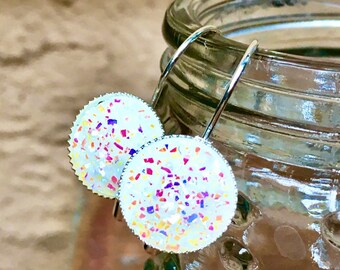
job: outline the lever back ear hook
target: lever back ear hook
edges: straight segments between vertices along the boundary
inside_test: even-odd
[[[215,110],[214,114],[211,119],[206,128],[202,136],[203,139],[208,139],[210,135],[218,121],[222,113],[226,106],[228,101],[240,78],[250,59],[250,58],[257,49],[259,44],[257,40],[253,40],[247,49],[236,69],[232,76],[231,80],[226,84],[225,88],[226,90],[218,105]]]
[[[175,65],[178,60],[193,42],[194,42],[199,38],[209,33],[220,33],[219,28],[218,30],[215,26],[209,25],[208,26],[204,26],[200,28],[190,35],[178,48],[174,54],[169,61],[161,75],[156,88],[153,95],[152,99],[152,103],[153,107],[156,105],[161,95],[164,83],[168,77],[169,74],[172,69]]]

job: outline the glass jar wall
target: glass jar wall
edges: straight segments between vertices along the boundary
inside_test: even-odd
[[[173,52],[185,38],[202,25],[216,25],[222,32],[224,37],[214,34],[201,38],[190,47],[174,68],[164,87],[156,107],[167,133],[198,135],[203,133],[205,126],[224,91],[224,87],[251,40],[258,39],[261,48],[248,65],[227,107],[211,137],[214,144],[228,160],[233,168],[238,183],[239,193],[238,209],[232,224],[227,231],[216,243],[199,252],[182,255],[181,260],[184,269],[336,269],[340,264],[339,229],[324,236],[325,227],[338,228],[339,215],[330,213],[338,211],[340,207],[340,116],[340,8],[338,0],[322,1],[294,0],[253,1],[180,0],[171,5],[167,11],[163,27],[163,34],[169,45],[162,58],[162,68],[166,64]]]

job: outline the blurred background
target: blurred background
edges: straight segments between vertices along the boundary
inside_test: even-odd
[[[164,13],[171,0],[10,0],[0,0],[0,177],[0,204],[1,208],[0,229],[0,269],[50,269],[140,269],[146,257],[141,243],[133,237],[123,223],[115,225],[112,219],[112,201],[96,197],[84,188],[74,175],[68,160],[67,141],[70,127],[80,109],[95,96],[112,91],[127,91],[149,101],[160,74],[159,59],[166,46],[162,39],[161,28]],[[100,227],[112,227],[112,231]]]

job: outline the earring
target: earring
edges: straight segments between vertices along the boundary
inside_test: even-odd
[[[229,164],[219,152],[211,144],[208,139],[251,56],[258,47],[257,41],[252,41],[226,88],[226,92],[220,101],[212,118],[207,126],[202,138],[182,135],[173,135],[160,137],[144,145],[130,158],[125,167],[121,178],[119,194],[120,206],[124,217],[131,230],[144,242],[149,246],[162,251],[180,253],[195,251],[204,248],[220,237],[230,224],[235,212],[237,200],[237,191],[235,179]]]
[[[83,108],[78,115],[72,127],[69,142],[69,151],[70,161],[75,172],[79,179],[87,188],[100,195],[106,198],[117,198],[118,185],[122,171],[127,161],[143,144],[164,134],[162,126],[158,117],[150,106],[140,99],[132,95],[124,93],[111,93],[96,98]]]
[[[107,198],[115,198],[119,197],[122,213],[132,231],[145,243],[155,249],[179,253],[194,251],[205,247],[217,239],[226,229],[230,223],[236,209],[237,195],[236,183],[230,166],[220,153],[212,146],[208,139],[243,71],[251,56],[257,48],[258,44],[255,40],[247,50],[230,81],[226,91],[204,133],[202,138],[182,135],[165,136],[159,119],[150,106],[135,96],[123,93],[113,93],[102,96],[91,101],[78,115],[71,130],[69,145],[70,156],[73,169],[83,184],[96,193]],[[161,93],[162,85],[176,62],[189,45],[199,37],[208,32],[218,32],[214,26],[206,26],[197,30],[185,40],[170,60],[162,74],[153,97],[153,104],[156,104]]]

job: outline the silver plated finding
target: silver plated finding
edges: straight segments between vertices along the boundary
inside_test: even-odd
[[[153,95],[152,100],[152,106],[154,107],[157,103],[161,95],[164,83],[166,80],[170,72],[178,60],[193,42],[194,42],[200,37],[206,34],[211,33],[219,33],[220,31],[215,26],[207,25],[209,26],[204,26],[200,28],[190,35],[178,48],[174,54],[169,61],[161,75],[156,88]]]
[[[257,40],[253,40],[247,49],[236,69],[232,76],[231,80],[226,84],[225,88],[226,90],[217,107],[201,138],[208,139],[210,135],[218,121],[230,98],[232,93],[236,86],[251,57],[257,49],[259,44]]]

